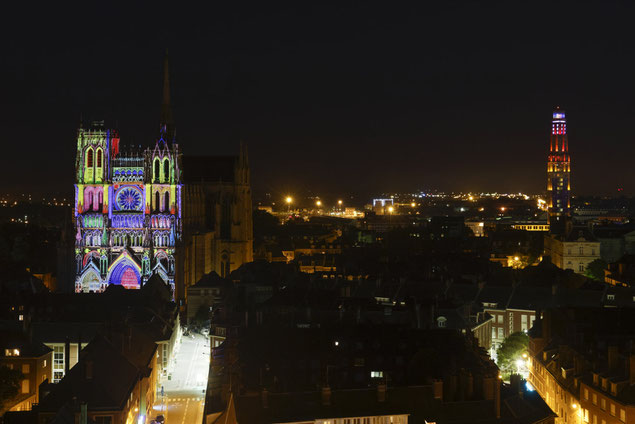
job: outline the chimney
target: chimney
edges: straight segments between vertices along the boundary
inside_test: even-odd
[[[543,311],[541,326],[541,330],[542,338],[548,343],[551,338],[551,318],[552,311],[550,310],[547,310]]]
[[[268,403],[268,390],[265,388],[263,388],[261,392],[262,409],[263,408],[265,409],[269,407]]]
[[[618,347],[613,345],[612,345],[608,347],[608,367],[610,371],[614,371],[617,369],[618,365]]]
[[[78,344],[77,342],[78,350],[78,363],[81,358],[82,341],[81,332],[81,330],[78,334]]]
[[[89,381],[91,381],[93,377],[93,361],[91,360],[87,360],[85,363],[85,379]]]
[[[578,376],[582,374],[583,373],[585,368],[584,363],[584,361],[580,355],[576,354],[574,356],[574,375]]]
[[[434,399],[443,400],[443,380],[434,380],[433,383],[433,395]]]
[[[80,424],[87,424],[88,420],[87,411],[87,404],[84,402],[82,402],[80,408]]]
[[[380,402],[384,402],[386,398],[386,385],[384,384],[379,384],[377,387],[377,401]]]
[[[68,374],[70,367],[70,341],[69,337],[66,337],[65,342],[64,352],[65,356],[64,355],[65,363],[65,375]]]
[[[330,406],[331,402],[331,390],[329,386],[323,386],[321,391],[322,403],[323,406]]]
[[[630,358],[629,365],[629,369],[630,385],[634,385],[635,383],[635,354],[631,354],[629,360]]]

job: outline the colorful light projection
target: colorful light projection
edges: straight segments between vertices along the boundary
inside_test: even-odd
[[[113,228],[144,228],[144,216],[136,214],[118,214],[113,216],[111,220]]]
[[[125,186],[117,191],[116,196],[115,194],[117,210],[126,211],[138,211],[142,210],[143,204],[143,198],[142,194],[140,190],[134,187],[130,186]]]
[[[142,271],[140,266],[133,257],[132,258],[128,252],[124,250],[118,258],[110,265],[107,280],[109,284],[115,284],[122,285],[127,288],[132,288],[137,289],[141,287],[141,275]]]
[[[118,284],[128,288],[139,288],[155,272],[160,272],[161,277],[173,287],[175,275],[174,248],[181,235],[181,191],[179,162],[180,152],[173,136],[167,137],[168,126],[163,125],[163,130],[153,148],[120,150],[120,138],[116,131],[104,129],[103,122],[94,122],[89,130],[80,126],[78,130],[75,175],[75,258],[77,265],[75,283],[76,291],[102,291],[110,284]],[[161,261],[167,260],[154,257],[158,248],[168,252],[166,272]],[[159,200],[155,202],[154,194],[159,194]]]

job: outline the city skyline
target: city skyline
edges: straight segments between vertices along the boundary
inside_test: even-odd
[[[633,110],[630,54],[624,20],[631,5],[583,3],[538,3],[522,13],[500,3],[486,6],[460,2],[385,10],[374,4],[333,8],[305,5],[292,8],[256,7],[242,11],[230,5],[197,14],[177,7],[170,9],[174,24],[153,29],[166,9],[113,8],[52,13],[60,20],[32,20],[18,32],[19,18],[2,30],[16,35],[35,25],[50,36],[45,41],[29,33],[16,39],[6,53],[8,66],[1,71],[2,80],[11,82],[0,104],[4,125],[6,157],[12,158],[2,170],[5,180],[27,166],[31,170],[15,184],[15,189],[49,191],[72,181],[73,140],[80,118],[88,125],[92,119],[103,120],[111,127],[118,127],[126,144],[145,145],[153,140],[159,108],[163,53],[170,49],[176,126],[185,154],[237,154],[240,139],[246,142],[253,157],[254,191],[280,194],[300,191],[362,193],[432,189],[451,191],[545,192],[543,159],[549,143],[549,115],[556,105],[567,110],[572,144],[574,194],[635,194],[635,185],[626,160],[635,150],[629,140]],[[117,32],[91,31],[75,42],[71,21],[83,13],[92,16],[94,27],[105,26],[110,18],[120,21]],[[611,163],[599,160],[599,145],[611,156]],[[581,23],[599,16],[592,31]],[[557,23],[559,31],[541,31]]]

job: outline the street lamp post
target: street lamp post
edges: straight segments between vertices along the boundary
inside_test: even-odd
[[[285,200],[287,204],[288,208],[288,212],[290,212],[290,207],[293,200],[291,196],[287,196]]]

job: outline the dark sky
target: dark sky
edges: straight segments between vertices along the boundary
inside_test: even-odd
[[[555,104],[566,108],[573,165],[573,191],[580,194],[613,193],[621,186],[627,194],[635,193],[633,125],[635,114],[635,66],[634,2],[594,1],[442,1],[435,2],[339,2],[299,1],[277,6],[270,2],[207,2],[203,4],[134,2],[117,5],[110,2],[84,2],[62,10],[57,2],[30,3],[3,11],[0,113],[3,140],[1,176],[7,191],[63,191],[71,188],[78,120],[105,119],[109,127],[119,127],[123,143],[154,144],[158,123],[164,48],[169,47],[173,105],[180,145],[185,154],[235,154],[240,138],[249,145],[254,187],[278,195],[301,190],[337,194],[424,189],[541,192],[544,188],[550,112]]]

